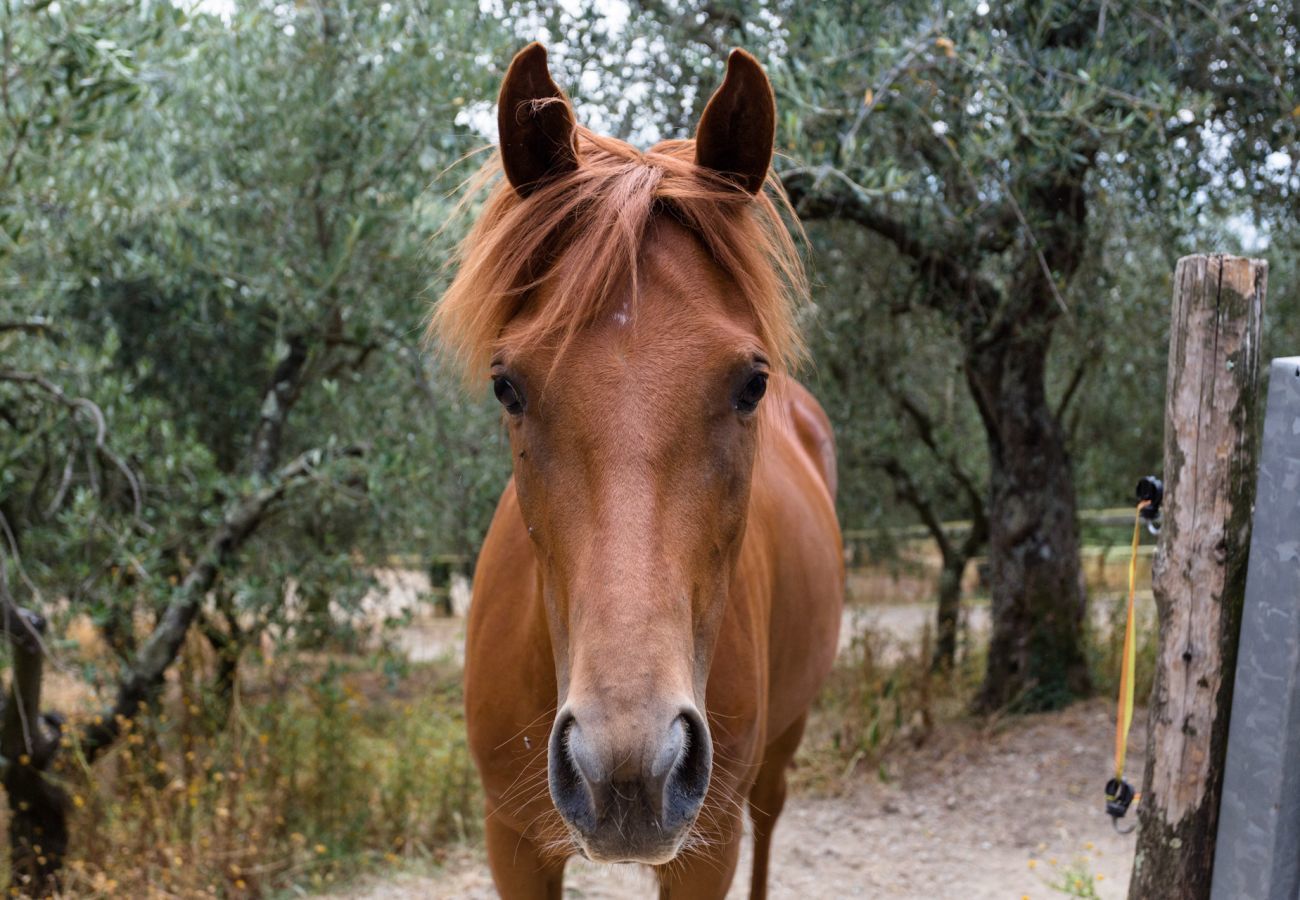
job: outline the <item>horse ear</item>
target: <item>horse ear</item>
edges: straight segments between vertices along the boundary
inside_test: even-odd
[[[565,95],[552,79],[548,70],[546,49],[534,41],[514,56],[501,87],[498,108],[498,123],[501,158],[506,177],[520,196],[527,197],[543,180],[575,170],[578,164],[575,142],[575,122],[572,109]]]
[[[773,156],[776,118],[775,98],[769,81],[757,59],[738,47],[729,54],[724,82],[709,100],[697,128],[696,141],[696,161],[698,165],[718,172],[734,180],[750,194],[757,194],[762,188]]]

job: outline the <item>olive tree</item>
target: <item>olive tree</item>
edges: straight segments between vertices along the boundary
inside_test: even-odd
[[[445,169],[481,142],[461,113],[496,77],[479,60],[503,35],[489,17],[457,3],[307,4],[240,3],[226,18],[169,4],[6,4],[3,37],[8,162],[0,186],[0,273],[16,301],[1,314],[4,363],[0,373],[1,594],[15,663],[0,742],[15,819],[11,834],[15,865],[31,890],[50,890],[62,858],[66,803],[50,772],[71,759],[65,744],[92,762],[158,694],[187,634],[196,623],[219,651],[217,695],[234,678],[242,649],[266,630],[300,641],[329,636],[335,610],[361,597],[370,565],[390,548],[426,552],[464,547],[490,511],[486,474],[501,469],[492,419],[479,405],[440,402],[448,392],[418,345],[418,335],[450,205]],[[41,672],[59,620],[90,614],[119,662],[92,675],[113,698],[106,710],[68,720],[40,709]],[[301,602],[284,603],[290,578]]]

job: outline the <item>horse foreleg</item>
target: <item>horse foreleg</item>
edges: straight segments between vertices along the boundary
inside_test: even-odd
[[[750,896],[752,900],[764,900],[767,896],[767,884],[772,836],[778,818],[783,808],[786,795],[786,772],[801,740],[807,715],[801,717],[767,747],[762,765],[749,797],[749,809],[754,835],[754,849]]]
[[[559,900],[561,896],[565,858],[544,853],[528,838],[489,814],[485,828],[485,837],[489,863],[498,894],[505,900]]]

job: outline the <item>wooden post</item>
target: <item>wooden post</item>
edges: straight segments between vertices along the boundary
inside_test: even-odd
[[[1153,586],[1159,621],[1159,643],[1155,684],[1150,702],[1147,752],[1139,814],[1140,826],[1129,900],[1198,900],[1209,897],[1248,551],[1255,476],[1256,395],[1267,265],[1263,260],[1198,255],[1181,258],[1176,267],[1165,413],[1164,468],[1166,487],[1164,520],[1153,570]]]

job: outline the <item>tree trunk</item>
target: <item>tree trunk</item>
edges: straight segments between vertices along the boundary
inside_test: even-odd
[[[968,560],[955,554],[949,554],[944,557],[939,577],[938,602],[936,617],[936,640],[931,665],[933,671],[949,671],[955,666],[958,624],[960,614],[961,580]]]
[[[205,614],[200,615],[200,629],[216,656],[216,668],[209,693],[209,697],[213,705],[210,723],[223,727],[228,722],[236,692],[240,662],[244,648],[245,636],[240,626],[229,595],[222,591],[217,591],[216,603],[224,620],[224,629],[220,627]]]
[[[287,352],[279,361],[265,390],[259,419],[253,438],[250,471],[255,478],[265,480],[271,477],[280,458],[285,425],[290,411],[297,401],[303,388],[303,375],[308,359],[307,341],[300,335],[290,335],[287,340]]]
[[[989,548],[993,627],[986,676],[976,706],[984,710],[1011,708],[1021,712],[1057,708],[1090,690],[1082,641],[1086,600],[1079,561],[1075,495],[1071,467],[1062,431],[1045,398],[1044,367],[1050,340],[1050,323],[1022,322],[1006,336],[969,352],[966,362],[967,377],[985,426],[990,451]]]
[[[1159,897],[1180,900],[1209,897],[1248,553],[1255,478],[1255,401],[1267,266],[1263,261],[1229,257],[1190,256],[1180,260],[1176,269],[1165,421],[1165,511],[1152,577],[1160,628],[1156,675],[1151,702],[1140,826],[1129,898]]]
[[[45,775],[58,747],[61,721],[40,714],[44,649],[42,640],[46,622],[39,616],[12,605],[0,559],[0,629],[7,636],[12,653],[13,669],[0,726],[0,752],[4,757],[2,782],[10,804],[9,832],[11,884],[25,896],[51,897],[59,892],[59,872],[68,844],[67,814],[70,805],[66,793]]]
[[[988,522],[982,499],[973,489],[973,485],[962,472],[961,480],[970,490],[969,496],[972,502],[972,516],[970,529],[961,543],[955,546],[949,543],[943,553],[939,585],[937,619],[937,639],[931,665],[932,671],[951,670],[955,665],[961,599],[962,579],[968,563],[986,545],[988,538]]]
[[[69,836],[67,822],[70,805],[67,795],[58,785],[46,778],[43,772],[31,766],[10,765],[2,781],[10,803],[10,824],[9,829],[11,884],[22,892],[22,896],[44,897],[57,895],[60,889],[59,873],[67,850]]]
[[[70,805],[67,794],[54,782],[46,778],[44,772],[31,765],[10,764],[2,781],[10,805],[10,824],[9,829],[11,884],[22,892],[22,896],[44,897],[57,895],[60,889],[59,873],[67,850],[69,836],[67,822]]]

